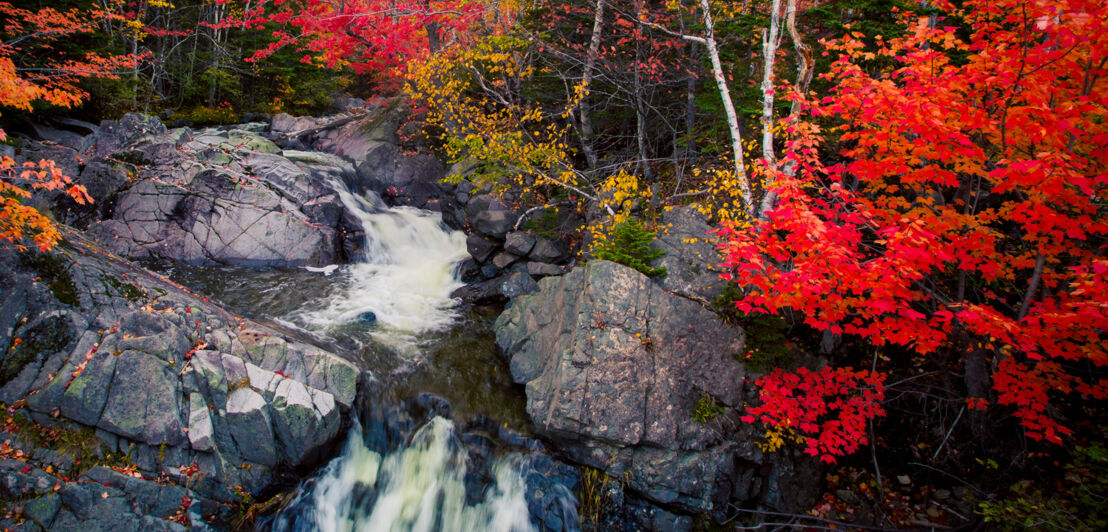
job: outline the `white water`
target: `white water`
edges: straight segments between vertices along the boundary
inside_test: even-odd
[[[477,503],[466,504],[467,453],[450,421],[437,416],[420,428],[408,444],[383,456],[366,447],[357,421],[340,456],[331,461],[313,481],[305,484],[288,507],[269,523],[274,531],[313,530],[324,532],[453,532],[457,531],[534,532],[525,496],[527,490],[518,461],[498,456],[488,470],[493,478]],[[467,256],[464,233],[445,229],[438,214],[411,208],[388,208],[373,196],[356,196],[337,180],[333,183],[347,209],[359,219],[366,235],[366,260],[355,264],[309,270],[325,275],[334,273],[341,290],[328,301],[299,311],[291,319],[301,326],[329,335],[345,334],[366,313],[371,311],[377,320],[370,328],[372,336],[404,355],[418,355],[421,334],[448,329],[458,318],[451,292],[462,285],[455,272],[456,263]]]
[[[310,491],[301,493],[292,506],[308,503],[309,509],[293,518],[281,514],[272,523],[274,531],[313,530],[324,532],[384,531],[393,532],[470,531],[506,532],[534,532],[524,495],[526,491],[523,478],[509,460],[498,457],[492,467],[494,482],[487,488],[483,502],[467,506],[464,481],[467,470],[465,449],[457,438],[452,422],[436,416],[417,432],[409,445],[383,457],[363,445],[359,430],[354,430],[341,456],[330,463]],[[368,489],[376,494],[372,504],[362,504],[357,495]]]
[[[454,271],[458,262],[467,256],[464,232],[447,230],[441,222],[441,214],[408,207],[388,208],[372,196],[368,198],[350,193],[341,181],[335,180],[334,185],[347,209],[361,221],[366,237],[365,261],[340,267],[343,286],[341,293],[331,298],[326,307],[301,310],[292,320],[313,330],[325,333],[356,320],[370,311],[377,319],[371,336],[405,354],[411,354],[421,334],[443,330],[449,327],[457,317],[450,294],[463,284]]]

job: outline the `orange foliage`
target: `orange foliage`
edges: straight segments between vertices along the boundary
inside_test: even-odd
[[[55,57],[50,43],[75,35],[93,31],[96,21],[115,15],[99,11],[59,10],[45,8],[35,11],[15,7],[7,2],[0,2],[0,19],[4,20],[0,34],[0,105],[31,112],[33,104],[40,102],[61,107],[72,107],[79,104],[87,94],[76,85],[82,77],[114,77],[117,70],[133,66],[140,58],[132,56],[103,56],[91,53],[79,58]],[[59,235],[49,219],[33,208],[24,204],[34,189],[49,190],[61,189],[78,203],[92,201],[82,186],[73,184],[71,178],[62,174],[52,161],[26,162],[21,169],[9,156],[0,156],[0,240],[11,242],[22,250],[24,237],[31,237],[38,249],[47,250],[57,242]],[[54,57],[32,66],[18,65],[15,60],[28,55]],[[4,131],[0,129],[0,142],[7,140]],[[32,49],[41,53],[27,54]]]

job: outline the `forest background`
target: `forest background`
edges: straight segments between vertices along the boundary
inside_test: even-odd
[[[527,212],[529,228],[540,231],[563,209],[578,210],[591,222],[580,238],[595,255],[642,265],[638,243],[657,230],[664,209],[689,202],[720,226],[721,271],[734,282],[714,307],[751,333],[747,353],[736,354],[761,372],[762,403],[748,406],[746,421],[763,424],[766,450],[793,444],[835,465],[832,483],[881,501],[873,523],[903,525],[915,514],[906,498],[967,485],[980,503],[976,510],[992,522],[1085,530],[1104,527],[1108,453],[1104,447],[1108,313],[1105,200],[1108,184],[1108,7],[1086,0],[1011,0],[913,3],[894,0],[663,1],[317,0],[66,1],[1,3],[0,86],[3,132],[31,132],[29,124],[67,116],[93,121],[135,111],[158,114],[170,125],[231,124],[277,113],[324,114],[338,92],[407,107],[411,121],[401,131],[408,146],[470,167],[465,177],[495,190]],[[50,222],[21,206],[27,188],[69,186],[47,161],[22,171],[3,156],[4,239],[51,245]],[[829,364],[804,367],[802,353],[819,354]],[[831,495],[820,507],[850,506]]]

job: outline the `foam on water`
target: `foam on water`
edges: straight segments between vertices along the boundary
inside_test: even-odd
[[[420,334],[447,329],[458,316],[450,294],[463,284],[456,273],[456,264],[467,256],[464,232],[450,230],[443,225],[439,213],[407,207],[388,208],[371,196],[360,196],[352,193],[337,179],[334,185],[347,209],[360,221],[366,236],[363,261],[339,267],[343,285],[341,293],[327,301],[326,306],[301,310],[292,319],[312,330],[323,333],[359,319],[376,323],[372,335],[380,341],[403,352],[412,352]]]
[[[379,531],[402,532],[469,531],[507,532],[529,532],[537,529],[531,522],[525,498],[526,488],[518,468],[509,457],[496,458],[492,466],[493,479],[480,502],[467,504],[465,478],[467,471],[467,455],[464,447],[458,439],[451,421],[437,416],[417,431],[408,446],[382,456],[363,445],[359,430],[353,430],[342,455],[331,462],[309,490],[303,490],[284,512],[272,520],[272,529],[277,532],[311,530],[326,532]]]

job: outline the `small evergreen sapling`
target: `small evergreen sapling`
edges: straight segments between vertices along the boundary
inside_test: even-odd
[[[616,262],[634,269],[648,276],[654,277],[667,275],[666,268],[648,266],[649,262],[662,256],[665,252],[650,247],[650,243],[654,240],[656,233],[645,229],[637,220],[629,219],[616,225],[611,234],[597,242],[594,254],[596,258]]]

